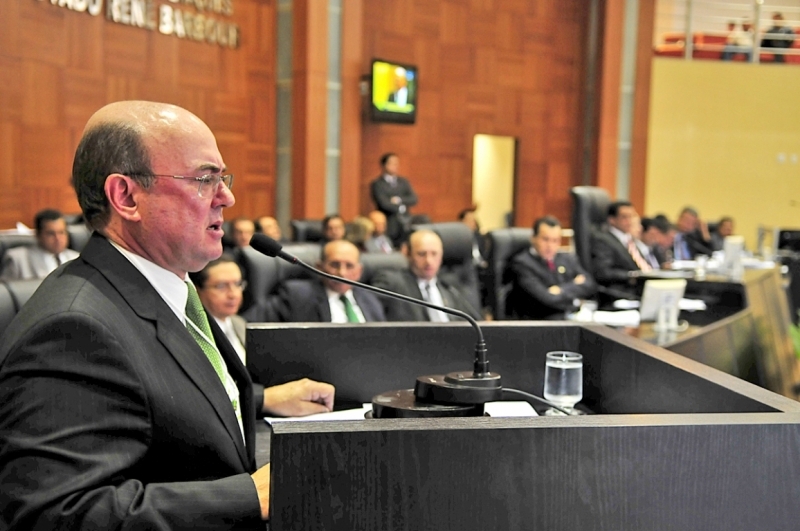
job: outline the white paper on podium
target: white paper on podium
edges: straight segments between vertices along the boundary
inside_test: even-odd
[[[626,310],[622,311],[597,311],[593,313],[593,322],[603,324],[610,326],[639,326],[640,322],[640,314],[638,310]]]
[[[302,417],[265,417],[264,419],[268,424],[272,424],[289,421],[296,422],[331,421],[352,421],[365,420],[365,414],[372,410],[372,404],[367,403],[360,408],[309,415]],[[530,404],[524,401],[500,401],[485,403],[485,412],[492,417],[528,417],[537,416],[536,412]]]

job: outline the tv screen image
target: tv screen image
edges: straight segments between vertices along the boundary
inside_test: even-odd
[[[374,121],[383,121],[405,123],[415,123],[417,103],[416,105],[418,77],[416,66],[376,59],[372,63],[371,79],[372,83],[371,102],[371,116]]]

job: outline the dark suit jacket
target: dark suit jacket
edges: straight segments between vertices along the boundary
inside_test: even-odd
[[[555,271],[551,271],[546,262],[538,255],[533,255],[528,248],[513,257],[509,264],[509,279],[514,283],[507,299],[508,314],[520,319],[563,319],[566,312],[574,309],[573,300],[587,298],[595,294],[596,288],[593,278],[582,269],[574,255],[559,252],[554,259]],[[583,275],[586,279],[583,284],[577,284],[572,281],[579,275]],[[554,285],[559,286],[561,293],[553,294],[547,290]]]
[[[628,273],[640,270],[623,244],[612,234],[606,230],[594,232],[591,242],[593,276],[598,285],[603,287],[607,298],[622,298],[635,296],[635,282],[632,283]]]
[[[285,322],[331,322],[331,312],[326,292],[322,283],[316,280],[289,280],[282,283],[278,291],[280,314],[281,320]],[[376,295],[363,289],[353,288],[353,295],[367,322],[386,321],[383,309]]]
[[[375,286],[420,300],[424,300],[418,285],[416,278],[410,270],[399,271],[393,270],[385,270],[377,273],[372,282]],[[387,321],[430,321],[426,307],[386,297],[381,297]],[[476,320],[482,319],[480,313],[469,303],[467,299],[456,286],[448,283],[440,277],[437,280],[437,285],[442,297],[445,306],[465,312]],[[452,319],[460,319],[454,316],[448,316]]]
[[[699,231],[693,231],[693,232],[681,234],[688,245],[690,257],[692,260],[698,255],[703,255],[710,256],[713,252],[713,244],[710,240],[705,240]]]
[[[410,222],[410,207],[417,204],[418,198],[407,178],[397,176],[394,186],[388,183],[381,175],[371,182],[371,196],[377,208],[387,216],[387,234],[397,244],[404,231],[408,230]],[[399,212],[401,205],[392,203],[391,198],[395,196],[401,197],[402,205],[406,206],[405,215]]]
[[[213,319],[209,319],[214,337],[240,392],[245,434],[245,445],[228,396],[210,363],[183,324],[139,271],[103,237],[94,233],[80,257],[60,268],[46,279],[5,332],[0,357],[0,528],[31,529],[112,529],[124,524],[130,529],[264,529],[256,490],[249,475],[254,469],[254,407],[249,374]]]

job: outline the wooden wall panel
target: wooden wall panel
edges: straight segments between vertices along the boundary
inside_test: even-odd
[[[364,3],[363,72],[368,72],[372,57],[415,64],[419,67],[419,94],[417,124],[408,126],[362,122],[361,211],[365,212],[373,208],[368,186],[378,173],[376,161],[383,152],[394,151],[401,157],[401,173],[410,178],[421,199],[414,212],[428,214],[436,221],[454,220],[459,211],[471,205],[472,146],[475,133],[514,136],[518,141],[515,211],[517,225],[529,225],[534,218],[551,212],[568,225],[570,213],[569,187],[580,183],[583,82],[588,14],[585,0],[384,0]]]
[[[124,99],[146,99],[182,105],[207,122],[218,137],[223,158],[236,176],[237,204],[226,213],[226,217],[274,214],[275,78],[275,0],[233,0],[234,16],[213,15],[216,19],[240,25],[242,42],[236,50],[164,35],[154,31],[113,23],[105,18],[105,4],[101,16],[75,12],[43,0],[1,0],[0,18],[5,24],[0,36],[0,154],[5,168],[0,177],[5,192],[0,200],[0,229],[13,227],[18,220],[30,225],[36,210],[51,206],[72,213],[79,209],[69,182],[73,154],[89,115],[105,104]],[[154,5],[168,4],[187,13],[195,13],[193,6],[156,0]]]

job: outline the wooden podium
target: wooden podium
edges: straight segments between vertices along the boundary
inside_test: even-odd
[[[800,519],[800,403],[602,326],[561,323],[503,322],[483,325],[493,371],[502,374],[504,386],[541,395],[546,351],[563,349],[584,354],[584,405],[597,414],[577,417],[491,418],[285,423],[274,425],[271,442],[272,482],[272,529],[418,529],[422,530],[507,529],[795,529]],[[337,401],[356,404],[388,390],[412,387],[417,376],[471,369],[475,333],[466,324],[388,323],[363,325],[250,325],[248,329],[248,368],[265,385],[306,377],[332,382],[337,388]]]

